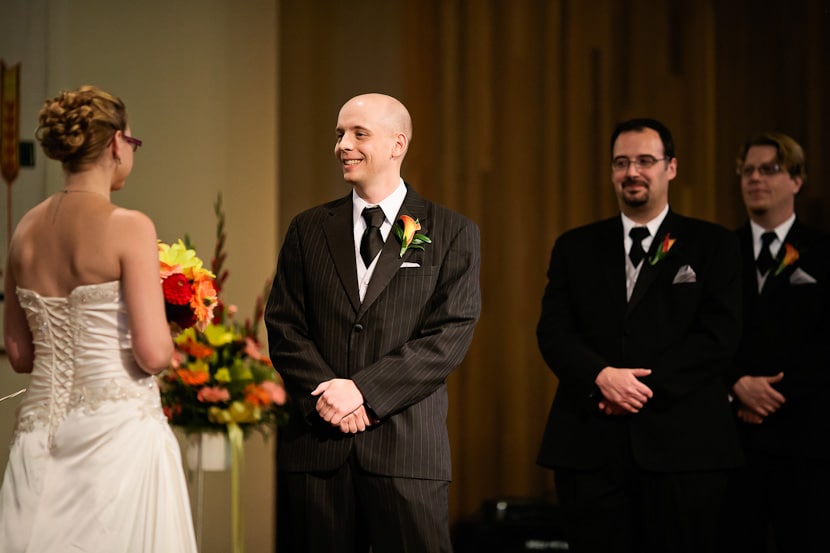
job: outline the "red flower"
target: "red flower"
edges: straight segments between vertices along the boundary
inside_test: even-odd
[[[162,284],[165,300],[174,305],[187,305],[191,300],[193,296],[193,291],[186,277],[180,273],[172,274],[163,280]]]

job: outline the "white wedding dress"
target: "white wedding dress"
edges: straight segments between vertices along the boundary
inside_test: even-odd
[[[119,281],[77,287],[67,298],[48,298],[18,287],[18,297],[26,313],[35,344],[35,362],[28,391],[19,408],[9,458],[0,495],[0,553],[195,553],[196,549],[189,500],[178,444],[163,414],[156,379],[141,370],[134,359]]]

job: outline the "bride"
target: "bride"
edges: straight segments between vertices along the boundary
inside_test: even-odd
[[[46,101],[40,113],[37,137],[46,155],[61,162],[66,176],[63,189],[30,210],[19,222],[10,243],[5,281],[4,340],[13,370],[32,374],[28,391],[17,412],[14,435],[0,495],[0,552],[44,553],[58,551],[115,553],[196,552],[191,515],[178,444],[161,410],[155,374],[167,367],[174,351],[164,311],[155,228],[151,220],[140,212],[120,208],[110,203],[110,191],[122,189],[133,167],[134,153],[142,142],[132,136],[123,102],[98,88],[85,86]]]

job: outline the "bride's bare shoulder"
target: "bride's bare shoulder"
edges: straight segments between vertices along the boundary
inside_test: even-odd
[[[110,215],[113,223],[125,229],[144,230],[156,228],[151,218],[143,212],[136,210],[119,207],[115,207]]]
[[[119,241],[127,248],[130,249],[134,246],[142,244],[151,244],[155,247],[157,236],[155,225],[151,218],[147,215],[140,211],[118,207],[116,207],[112,212],[110,216],[110,226],[113,231],[112,235],[120,237]]]

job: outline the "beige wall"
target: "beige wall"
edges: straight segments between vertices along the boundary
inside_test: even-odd
[[[8,63],[22,62],[22,93],[21,140],[32,140],[42,100],[60,90],[93,83],[123,98],[127,105],[133,134],[144,141],[127,187],[112,198],[115,203],[145,212],[155,220],[159,237],[170,242],[188,233],[207,262],[214,248],[215,221],[212,204],[220,191],[225,201],[229,279],[224,292],[225,301],[238,305],[240,316],[250,316],[255,298],[272,274],[277,246],[277,84],[276,3],[270,0],[176,0],[111,1],[97,0],[1,0],[0,5],[0,56]],[[255,436],[247,442],[243,494],[248,552],[273,552],[274,445]],[[206,474],[204,553],[230,551],[229,473]],[[62,185],[60,167],[36,150],[36,168],[23,170],[13,189],[14,219]],[[13,374],[5,360],[0,360],[0,396],[25,386],[28,377]],[[0,443],[8,444],[17,398],[0,404]],[[5,194],[0,194],[0,212],[3,218],[0,254],[5,264]],[[6,466],[6,447],[0,448],[0,467]]]

